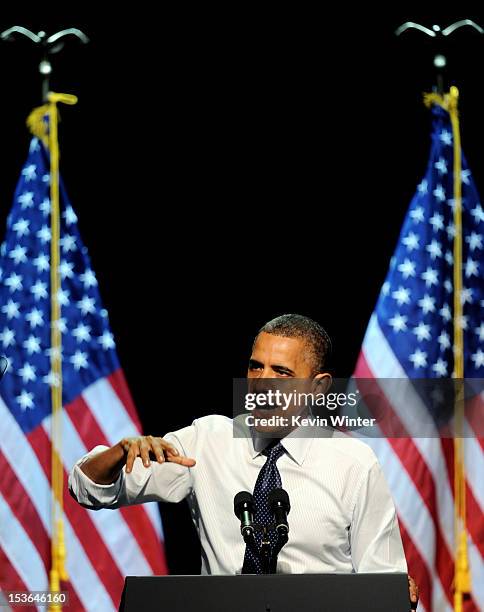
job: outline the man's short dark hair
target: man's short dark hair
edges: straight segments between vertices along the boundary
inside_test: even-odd
[[[321,372],[324,368],[329,356],[331,352],[331,341],[328,334],[320,324],[306,316],[295,314],[285,314],[275,318],[267,323],[259,330],[258,335],[262,332],[283,337],[296,338],[304,339],[308,352],[308,360],[316,372]]]

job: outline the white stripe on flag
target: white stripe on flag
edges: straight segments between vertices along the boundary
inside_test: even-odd
[[[123,404],[109,383],[105,378],[101,378],[83,391],[82,396],[84,400],[88,405],[96,419],[99,426],[105,435],[110,445],[116,444],[121,438],[130,436],[137,435],[137,431],[135,426]]]
[[[43,562],[37,550],[22,526],[11,510],[4,498],[0,493],[0,544],[9,560],[29,590],[46,590],[48,587],[48,579]]]
[[[484,454],[480,445],[476,438],[471,436],[471,430],[468,424],[466,424],[465,433],[468,437],[464,440],[464,448],[466,475],[467,480],[480,507],[484,510]]]
[[[0,420],[3,434],[2,445],[2,451],[33,504],[49,536],[51,532],[51,491],[50,486],[33,450],[16,421],[0,396]],[[67,518],[64,513],[64,523],[67,541],[66,545],[71,554],[66,557],[70,574],[70,580],[79,598],[88,610],[90,601],[98,602],[97,610],[108,611],[113,609],[113,603],[104,586],[99,578],[73,530]],[[21,579],[25,580],[24,576],[20,574]]]
[[[468,547],[472,584],[472,593],[479,610],[484,610],[484,591],[483,568],[483,560],[481,555],[471,538],[468,538]]]
[[[123,576],[130,575],[152,575],[152,571],[127,523],[121,513],[117,510],[89,511],[89,517],[95,525],[102,539],[105,543],[111,555]],[[65,411],[63,417],[62,456],[65,469],[69,472],[77,460],[88,452],[81,440],[77,431]],[[51,420],[50,416],[43,420],[43,427],[50,440],[50,428]]]

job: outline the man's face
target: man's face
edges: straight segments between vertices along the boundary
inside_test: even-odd
[[[289,392],[291,379],[295,379],[293,388],[297,387],[300,392],[308,392],[314,379],[323,378],[325,374],[317,374],[314,378],[314,369],[308,358],[308,351],[305,341],[299,338],[289,338],[261,332],[256,339],[249,362],[248,372],[249,388],[252,392],[262,392],[278,388]],[[295,405],[291,405],[285,410],[278,407],[271,409],[258,408],[253,411],[253,416],[257,419],[275,416],[291,419],[292,415],[308,412]],[[258,432],[269,433],[276,433],[280,436],[284,431],[284,427],[258,424],[254,427]],[[270,379],[288,379],[288,382],[278,385],[277,380]]]
[[[299,338],[289,338],[261,332],[258,336],[254,345],[249,363],[248,372],[248,378],[277,378],[281,377],[290,378],[309,378],[312,374],[312,368],[305,354],[307,351],[305,341]]]

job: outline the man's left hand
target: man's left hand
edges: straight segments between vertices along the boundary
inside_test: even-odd
[[[411,604],[411,610],[416,610],[419,598],[419,590],[417,585],[414,579],[409,575],[408,574],[409,593]]]

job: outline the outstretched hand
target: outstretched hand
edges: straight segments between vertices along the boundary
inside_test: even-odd
[[[144,467],[150,467],[152,459],[161,464],[166,461],[179,464],[188,467],[193,467],[197,462],[193,459],[180,455],[179,451],[170,443],[161,437],[156,437],[150,436],[142,436],[126,438],[122,439],[119,444],[124,450],[126,457],[126,472],[131,473],[134,462],[137,457],[141,457]]]

